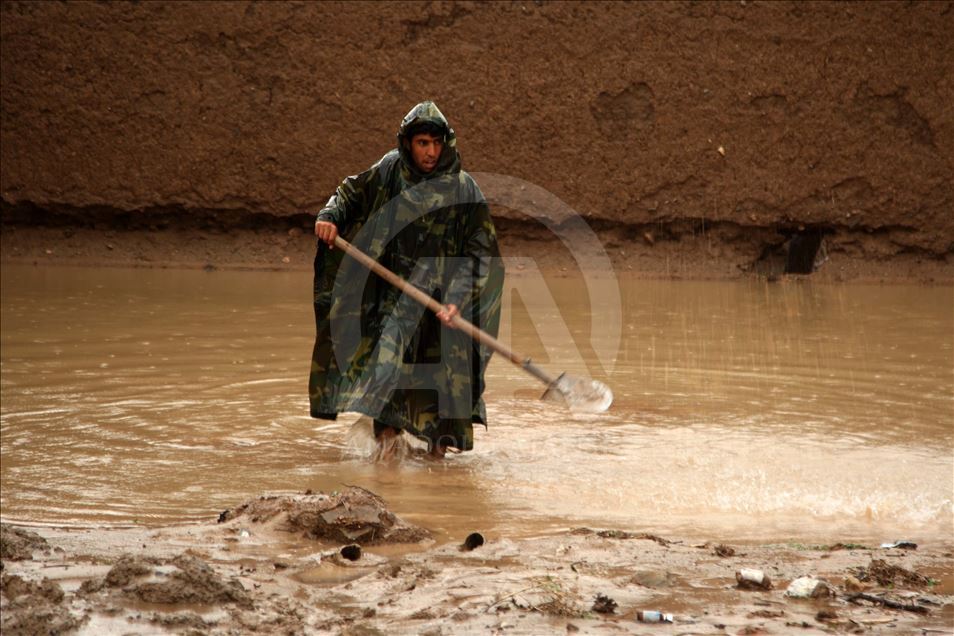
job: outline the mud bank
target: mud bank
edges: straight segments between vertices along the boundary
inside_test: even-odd
[[[947,633],[954,624],[954,543],[886,548],[833,540],[829,546],[737,544],[728,536],[695,543],[649,533],[577,528],[539,537],[515,539],[493,536],[471,551],[458,544],[406,543],[410,529],[371,493],[346,489],[343,493],[263,496],[223,513],[220,523],[160,528],[4,528],[4,538],[30,550],[4,551],[2,593],[4,634],[79,633],[116,634],[145,630],[151,633],[424,634],[602,632],[723,633]],[[396,535],[381,534],[362,550],[342,551],[340,543],[315,539],[315,523],[340,528],[402,528]],[[824,580],[813,598],[793,598],[787,592],[790,582],[805,575]],[[761,569],[771,583],[755,590],[738,583],[736,573],[745,568]],[[649,610],[673,614],[673,624],[639,624],[637,612]],[[356,495],[361,500],[351,507],[347,498]]]
[[[310,270],[315,252],[311,214],[282,217],[264,214],[156,212],[146,216],[102,209],[61,213],[9,214],[0,227],[0,262],[50,265],[259,270]],[[590,221],[587,232],[607,258],[597,264],[608,273],[654,279],[736,279],[785,276],[793,239],[801,233],[796,229],[741,227],[733,223],[676,222],[665,224],[621,224]],[[816,265],[809,278],[822,282],[846,281],[954,285],[954,257],[900,246],[893,232],[839,231],[822,233],[820,249],[813,256]],[[503,256],[526,260],[549,275],[571,275],[585,265],[592,272],[594,262],[585,263],[587,256],[574,249],[574,234],[558,235],[533,220],[496,219]],[[517,275],[524,266],[513,260],[508,274]]]
[[[950,2],[841,4],[772,2],[650,3],[68,3],[4,2],[0,28],[2,101],[0,168],[5,259],[173,265],[306,266],[310,248],[274,244],[324,202],[342,177],[363,170],[390,148],[401,116],[421,98],[436,99],[456,128],[466,170],[497,175],[550,192],[586,220],[609,250],[617,267],[654,276],[733,277],[778,268],[766,262],[793,233],[825,234],[833,278],[951,279],[954,256],[954,88],[952,84],[954,11]],[[539,223],[528,222],[534,201],[494,208],[507,250],[555,260],[560,246]],[[68,217],[73,238],[47,233]],[[213,224],[212,237],[192,227]],[[91,224],[101,233],[82,241]]]

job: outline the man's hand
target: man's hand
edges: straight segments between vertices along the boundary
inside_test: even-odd
[[[334,242],[338,235],[338,228],[334,223],[318,220],[315,224],[315,235],[321,240],[328,244],[330,249],[334,249]]]
[[[438,312],[436,315],[446,326],[452,326],[452,320],[459,312],[459,308],[453,304],[447,304],[444,311]]]

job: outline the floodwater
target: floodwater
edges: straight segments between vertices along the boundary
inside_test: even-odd
[[[347,414],[334,423],[308,418],[307,379],[313,335],[309,273],[219,272],[5,266],[2,271],[2,415],[0,419],[0,512],[4,520],[73,525],[154,525],[212,520],[218,512],[264,492],[341,489],[344,484],[361,485],[384,496],[396,513],[456,541],[476,529],[489,536],[529,536],[580,525],[703,539],[818,542],[950,538],[954,521],[954,300],[951,287],[816,285],[809,280],[767,283],[620,281],[618,290],[588,299],[583,278],[510,277],[501,338],[549,370],[591,375],[611,385],[617,399],[604,415],[579,415],[536,399],[542,388],[519,369],[496,357],[487,374],[490,429],[477,428],[475,451],[437,462],[413,458],[395,466],[371,464],[361,457],[351,429],[357,418]]]

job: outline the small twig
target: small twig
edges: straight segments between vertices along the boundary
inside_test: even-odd
[[[880,597],[865,593],[856,593],[846,598],[847,601],[855,603],[859,600],[864,600],[893,609],[916,612],[925,614],[930,612],[927,608],[914,604],[907,604]]]
[[[490,605],[488,607],[485,611],[488,612],[493,608],[498,605],[515,597],[520,594],[534,589],[539,585],[535,584],[528,587],[524,588],[506,596],[501,598]]]

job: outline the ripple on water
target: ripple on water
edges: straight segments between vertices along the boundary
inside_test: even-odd
[[[456,527],[524,534],[581,523],[710,536],[722,533],[759,538],[806,536],[947,536],[953,527],[954,434],[951,425],[954,309],[932,289],[850,287],[803,288],[622,281],[623,340],[612,372],[595,375],[613,389],[617,403],[603,416],[571,414],[537,400],[541,388],[517,368],[495,358],[487,375],[490,428],[476,427],[476,450],[438,465],[413,457],[397,468],[367,465],[368,450],[349,437],[356,415],[333,422],[308,418],[306,383],[314,320],[299,277],[244,273],[194,272],[59,270],[56,276],[4,268],[3,286],[0,502],[4,515],[37,521],[169,522],[205,518],[264,491],[331,490],[352,482],[383,494],[399,513],[447,532]],[[562,312],[504,312],[504,339],[552,369],[583,375],[600,367],[588,342],[591,315],[571,280],[550,286]],[[550,329],[563,317],[569,330]]]

